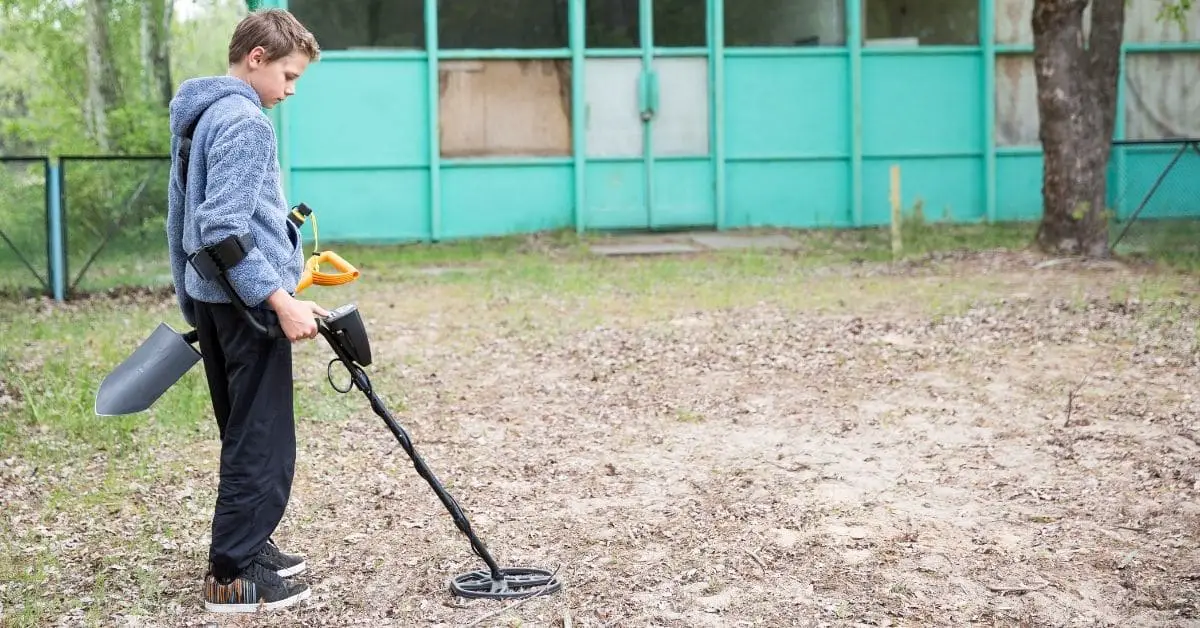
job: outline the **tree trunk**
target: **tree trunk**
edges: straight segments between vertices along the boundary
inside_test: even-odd
[[[164,107],[168,106],[173,95],[174,89],[171,70],[171,58],[170,54],[171,40],[171,30],[173,19],[174,0],[158,0],[159,9],[157,28],[152,30],[151,35],[154,54],[153,65],[155,69],[159,101]]]
[[[1115,111],[1120,49],[1124,20],[1124,0],[1096,0],[1092,7],[1090,35],[1085,45],[1082,16],[1089,0],[1035,0],[1032,22],[1041,139],[1044,151],[1044,214],[1037,238],[1038,245],[1048,253],[1104,258],[1109,256],[1108,235],[1107,170],[1116,115]]]
[[[85,9],[87,21],[86,38],[87,64],[87,108],[91,125],[92,134],[102,152],[109,152],[111,148],[108,120],[108,113],[117,105],[119,97],[117,77],[110,51],[108,22],[110,16],[108,0],[87,0]]]
[[[143,100],[150,100],[152,86],[155,81],[154,56],[155,53],[152,40],[152,31],[156,28],[152,3],[146,0],[140,3],[139,37],[140,45],[140,57],[142,72],[140,86]]]

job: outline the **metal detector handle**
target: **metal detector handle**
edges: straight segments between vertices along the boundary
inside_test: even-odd
[[[272,339],[283,339],[287,336],[283,331],[281,326],[277,324],[268,326],[263,325],[253,318],[249,311],[243,310],[245,317],[250,324],[255,327],[257,331],[266,335]]]
[[[360,271],[335,252],[326,250],[320,253],[315,253],[307,260],[296,291],[300,293],[313,285],[326,286],[337,286],[347,284],[359,278]],[[327,273],[320,270],[321,263],[328,263],[341,272],[333,273]]]
[[[234,307],[242,314],[244,319],[254,328],[260,333],[265,335],[272,339],[278,339],[287,338],[281,326],[277,324],[267,326],[258,321],[244,304],[239,296],[230,284],[228,279],[223,273],[218,276],[218,280],[222,285]]]

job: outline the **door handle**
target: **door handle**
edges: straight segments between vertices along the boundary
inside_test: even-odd
[[[658,96],[658,78],[656,73],[652,70],[644,70],[640,77],[639,94],[641,118],[642,122],[648,122],[653,119],[658,108],[659,97]]]

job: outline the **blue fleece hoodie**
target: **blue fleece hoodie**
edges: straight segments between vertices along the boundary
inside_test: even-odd
[[[230,283],[248,307],[256,307],[279,288],[294,294],[303,268],[300,233],[287,218],[289,208],[282,191],[274,130],[255,91],[245,82],[229,75],[185,80],[169,105],[172,163],[166,228],[176,296],[185,319],[194,326],[192,300],[220,303],[230,302],[218,283],[203,280],[187,261],[187,256],[230,235],[252,233],[257,245],[244,260],[229,271]],[[179,181],[178,145],[190,124],[197,120],[188,169],[186,195]]]

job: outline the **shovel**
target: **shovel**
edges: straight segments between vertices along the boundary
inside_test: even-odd
[[[171,387],[201,359],[201,354],[193,345],[197,340],[197,333],[194,329],[181,334],[165,323],[160,323],[150,336],[124,361],[105,377],[97,392],[95,400],[95,413],[100,416],[118,416],[137,413],[148,409]]]

